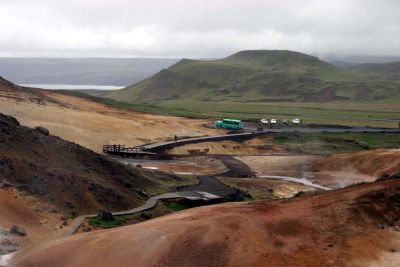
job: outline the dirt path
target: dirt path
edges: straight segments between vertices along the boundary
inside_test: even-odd
[[[230,155],[213,155],[211,156],[219,160],[224,163],[229,170],[230,171],[224,172],[226,173],[219,174],[219,176],[232,177],[253,177],[255,174],[249,167],[248,165]]]
[[[199,181],[199,184],[179,188],[177,192],[190,191],[203,191],[223,197],[224,197],[234,192],[234,189],[233,189],[210,176],[200,176],[198,177]]]

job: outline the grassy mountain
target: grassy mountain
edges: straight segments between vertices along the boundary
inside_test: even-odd
[[[383,99],[393,95],[400,96],[399,84],[385,83],[364,77],[362,73],[344,70],[311,56],[293,51],[271,50],[252,50],[250,51],[242,51],[223,59],[206,61],[183,59],[174,65],[138,83],[121,90],[112,92],[107,96],[117,100],[130,101],[188,100],[217,101],[295,101],[318,102],[336,100],[372,100]]]
[[[400,61],[396,61],[398,62],[382,63],[375,63],[361,64],[349,67],[350,70],[354,71],[374,79],[390,80],[395,81],[400,81]]]

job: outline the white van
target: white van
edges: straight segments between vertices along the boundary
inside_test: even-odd
[[[301,124],[302,123],[301,119],[297,118],[293,118],[295,119],[292,119],[292,123],[295,124]]]

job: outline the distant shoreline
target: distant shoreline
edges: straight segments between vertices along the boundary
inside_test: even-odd
[[[44,89],[57,90],[57,89],[64,90],[81,90],[86,89],[105,90],[113,90],[125,88],[123,86],[119,86],[101,85],[81,85],[61,84],[18,84],[18,85],[26,87],[40,88]]]

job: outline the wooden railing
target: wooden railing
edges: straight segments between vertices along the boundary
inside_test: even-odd
[[[113,145],[103,145],[103,152],[106,153],[120,153],[135,154],[143,152],[142,148],[140,147],[125,147],[125,145],[115,144]]]

